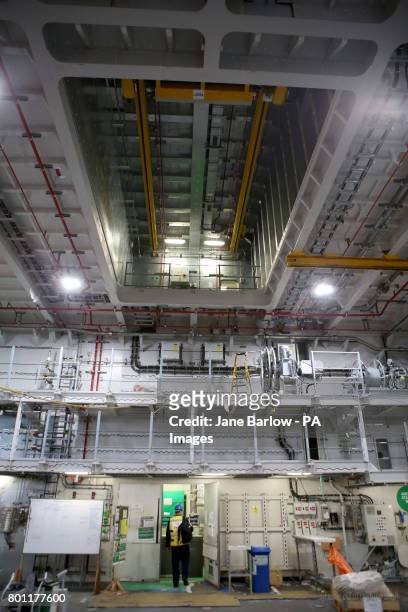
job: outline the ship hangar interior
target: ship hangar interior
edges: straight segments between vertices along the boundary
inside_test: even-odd
[[[394,607],[367,607],[363,610],[408,610],[408,2],[399,0],[0,0],[0,585],[4,607],[9,592],[41,592],[52,576],[70,596],[63,610],[201,607],[220,610],[233,606],[249,610],[347,610],[332,598],[331,584],[337,567],[327,558],[334,550],[354,572],[377,571],[395,596]],[[165,531],[178,503],[194,528],[190,546],[190,590],[173,588]],[[258,596],[251,587],[251,547],[269,547],[269,592]],[[70,522],[79,507],[79,522]]]

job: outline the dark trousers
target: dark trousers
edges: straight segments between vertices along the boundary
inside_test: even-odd
[[[180,577],[180,562],[182,569],[182,577],[183,581],[187,581],[189,574],[189,564],[190,552],[189,545],[182,545],[180,546],[175,546],[171,547],[172,562],[173,584],[176,588],[178,586]]]

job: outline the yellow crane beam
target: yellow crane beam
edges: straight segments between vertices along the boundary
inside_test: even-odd
[[[249,196],[258,156],[262,139],[266,116],[269,102],[265,101],[263,92],[261,90],[257,96],[255,110],[253,118],[244,167],[240,190],[237,202],[230,244],[230,249],[233,253],[237,251],[241,237],[245,230],[244,223],[248,205]]]
[[[184,101],[189,102],[200,101],[212,104],[232,104],[251,105],[256,94],[256,89],[249,85],[223,84],[199,82],[194,83],[165,81],[157,80],[155,84],[155,98],[159,101]],[[274,105],[281,105],[285,103],[287,92],[287,87],[281,86],[264,88],[265,96],[270,97]]]
[[[254,90],[248,85],[227,85],[207,83],[190,83],[162,81],[158,80],[155,85],[155,98],[159,101],[185,101],[189,102],[200,101],[208,103],[229,104],[236,104],[251,105],[254,97]]]
[[[134,100],[136,109],[137,125],[139,140],[141,164],[145,196],[147,217],[151,247],[154,253],[158,250],[158,240],[156,218],[156,212],[154,196],[152,166],[149,133],[146,94],[145,84],[144,80],[138,80],[137,84],[133,81],[129,79],[122,79],[122,94],[124,98]]]
[[[372,270],[387,270],[408,271],[408,259],[399,258],[398,256],[388,255],[381,257],[357,257],[334,255],[329,254],[321,255],[315,255],[302,252],[293,251],[287,255],[286,262],[288,267],[309,268],[332,268],[349,269]]]

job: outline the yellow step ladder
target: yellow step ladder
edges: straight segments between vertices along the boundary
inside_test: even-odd
[[[252,393],[251,380],[251,376],[248,361],[248,357],[246,352],[236,352],[234,358],[232,376],[231,393]]]

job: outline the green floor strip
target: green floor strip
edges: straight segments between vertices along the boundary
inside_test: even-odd
[[[171,578],[162,578],[157,582],[141,582],[120,580],[122,584],[126,591],[131,592],[140,592],[144,591],[151,592],[165,592],[169,591],[174,592],[173,582]],[[190,584],[202,582],[203,578],[199,577],[189,578]],[[182,591],[186,589],[180,580],[180,582],[179,590]]]

